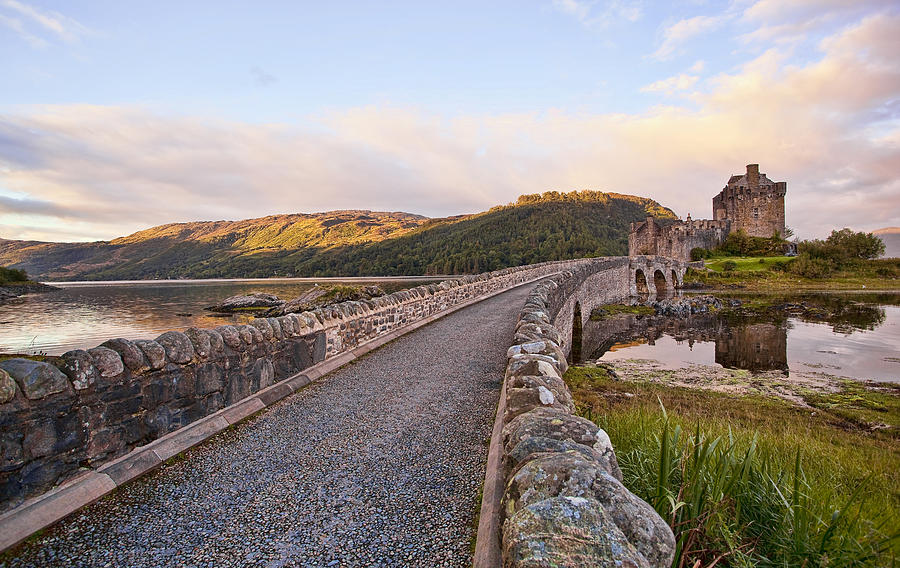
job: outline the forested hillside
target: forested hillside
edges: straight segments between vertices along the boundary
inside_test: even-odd
[[[410,214],[349,211],[304,215],[284,215],[234,222],[205,222],[163,225],[104,243],[41,243],[0,240],[0,264],[23,269],[40,280],[313,276],[365,276],[472,273],[529,263],[587,256],[626,255],[629,223],[651,215],[661,218],[675,218],[674,214],[651,199],[611,193],[585,191],[562,194],[554,192],[521,196],[515,204],[495,207],[484,213],[436,220]]]

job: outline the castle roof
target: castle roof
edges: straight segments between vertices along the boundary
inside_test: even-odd
[[[739,174],[735,175],[732,175],[726,185],[734,185],[739,186],[741,185],[748,186],[749,184],[746,174]],[[765,174],[761,173],[759,175],[759,186],[771,185],[775,185],[775,182],[771,181]]]

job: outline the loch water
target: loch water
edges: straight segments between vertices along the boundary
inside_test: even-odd
[[[750,316],[717,313],[697,314],[682,318],[655,316],[626,316],[617,322],[603,321],[586,323],[585,336],[600,338],[584,352],[590,353],[589,359],[604,362],[631,359],[654,360],[661,369],[678,369],[696,365],[710,365],[753,372],[780,371],[789,377],[792,372],[820,373],[853,379],[900,383],[900,293],[835,293],[801,293],[765,298],[765,302],[779,308],[762,310]],[[722,298],[751,302],[761,300],[761,295],[731,294]]]
[[[151,339],[166,331],[186,329],[190,327],[211,328],[221,325],[247,322],[252,316],[245,314],[219,316],[203,309],[234,295],[261,292],[273,294],[283,299],[293,299],[313,286],[331,284],[378,285],[388,293],[444,279],[421,277],[393,277],[364,279],[267,279],[171,280],[103,282],[75,282],[51,283],[61,289],[51,292],[25,295],[16,302],[0,306],[0,354],[34,354],[57,355],[73,349],[94,347],[110,338]]]

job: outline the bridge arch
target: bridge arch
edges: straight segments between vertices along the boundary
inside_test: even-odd
[[[583,331],[583,317],[580,302],[576,301],[573,309],[572,326],[572,332],[570,358],[573,363],[580,363],[582,359]]]
[[[636,296],[643,301],[650,297],[649,283],[643,270],[638,267],[635,271],[634,282],[635,286]]]
[[[662,299],[672,291],[674,291],[674,288],[670,286],[664,272],[660,269],[656,269],[653,273],[654,286],[656,290],[656,299]]]

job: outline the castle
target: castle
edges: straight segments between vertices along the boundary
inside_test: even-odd
[[[669,223],[661,223],[651,216],[645,221],[631,224],[628,242],[630,255],[659,255],[686,261],[690,260],[690,251],[694,248],[712,249],[723,243],[731,231],[742,230],[751,236],[770,237],[776,233],[783,236],[785,229],[784,199],[786,192],[786,182],[773,182],[764,173],[760,173],[758,164],[748,164],[745,174],[732,175],[720,193],[713,198],[713,220],[692,220],[689,214],[686,220]]]

